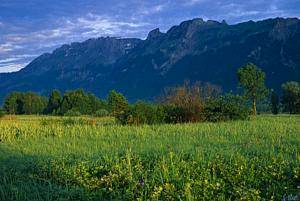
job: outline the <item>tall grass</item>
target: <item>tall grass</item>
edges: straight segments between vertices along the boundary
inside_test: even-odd
[[[299,194],[300,186],[300,116],[264,116],[248,121],[237,121],[222,123],[207,123],[191,124],[142,126],[138,127],[117,125],[113,119],[95,119],[87,117],[73,118],[65,118],[25,116],[5,119],[0,121],[0,200],[7,200],[282,200],[284,196]]]

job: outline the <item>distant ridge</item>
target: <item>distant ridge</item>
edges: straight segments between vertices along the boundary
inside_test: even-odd
[[[237,68],[248,62],[253,62],[266,72],[268,87],[278,90],[283,82],[290,80],[300,81],[300,20],[296,18],[283,18],[269,19],[256,22],[250,21],[229,26],[225,21],[220,22],[211,20],[205,21],[200,18],[185,21],[163,33],[158,29],[153,29],[145,40],[131,38],[125,39],[106,37],[91,39],[81,43],[73,43],[69,45],[64,45],[52,52],[41,55],[19,72],[0,74],[0,100],[10,91],[32,91],[47,94],[53,89],[68,90],[76,88],[82,88],[103,97],[110,89],[115,89],[125,94],[130,100],[145,99],[150,99],[161,93],[163,88],[181,83],[185,80],[209,82],[219,85],[226,91],[235,90],[237,81],[235,74]]]

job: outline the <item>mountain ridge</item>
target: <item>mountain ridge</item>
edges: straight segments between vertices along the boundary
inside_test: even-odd
[[[167,32],[163,33],[158,28],[150,31],[146,39],[103,37],[95,39],[90,39],[83,42],[64,45],[50,53],[42,54],[19,72],[0,74],[0,99],[10,92],[16,90],[25,91],[29,90],[45,94],[56,88],[63,91],[81,87],[102,97],[111,89],[115,89],[125,94],[130,100],[143,99],[149,99],[160,94],[163,88],[181,83],[185,80],[209,82],[222,86],[225,91],[235,90],[236,82],[235,73],[237,68],[248,62],[253,62],[263,69],[267,75],[267,86],[278,90],[283,82],[289,80],[300,81],[300,20],[296,18],[282,18],[268,19],[255,22],[251,21],[230,25],[224,21],[220,22],[211,20],[205,21],[199,17],[181,23],[170,28]]]

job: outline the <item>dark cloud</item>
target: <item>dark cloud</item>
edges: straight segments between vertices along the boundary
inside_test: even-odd
[[[23,67],[37,55],[42,53],[51,51],[62,44],[74,41],[81,41],[93,37],[105,36],[134,37],[145,38],[150,30],[158,27],[165,31],[172,26],[181,22],[181,21],[197,17],[201,17],[205,19],[224,20],[230,23],[235,23],[250,20],[257,20],[274,17],[300,17],[300,0],[213,0],[125,0],[83,0],[53,0],[49,1],[41,0],[0,0],[0,72],[17,70]]]

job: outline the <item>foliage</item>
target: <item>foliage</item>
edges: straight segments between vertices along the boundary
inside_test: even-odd
[[[82,114],[94,114],[97,110],[104,109],[107,107],[105,102],[101,100],[94,95],[90,93],[86,94],[83,90],[84,89],[76,89],[78,90],[69,91],[64,94],[60,108],[59,107],[60,114],[64,114],[70,110],[77,111]]]
[[[270,96],[266,97],[260,100],[257,104],[257,114],[264,114],[268,113],[268,114],[272,112],[272,106],[270,102],[270,97],[268,97]],[[249,105],[249,101],[247,101],[247,105]],[[252,113],[253,113],[251,109],[250,111]]]
[[[257,101],[267,96],[268,91],[266,87],[265,86],[265,73],[259,68],[255,65],[251,63],[249,63],[239,69],[238,68],[237,74],[240,84],[243,88],[245,97],[252,101],[253,113],[255,116],[257,112],[256,109]]]
[[[9,114],[22,114],[23,112],[23,94],[19,92],[13,92],[7,96],[4,101],[4,105],[3,107],[5,111]]]
[[[107,99],[109,108],[112,115],[113,116],[117,117],[122,115],[129,107],[129,104],[127,100],[122,94],[115,91],[115,90],[111,90],[113,91],[110,91]]]
[[[58,90],[53,90],[48,99],[32,92],[13,92],[6,97],[3,107],[6,113],[11,114],[43,114],[72,116],[85,115],[89,115],[101,117],[109,116],[113,116],[122,124],[138,125],[143,124],[178,123],[182,123],[210,121],[224,121],[242,119],[240,120],[248,119],[248,111],[247,107],[248,103],[240,96],[230,95],[220,96],[221,91],[220,87],[207,83],[203,85],[198,82],[192,84],[186,80],[183,85],[166,89],[164,94],[160,98],[157,103],[147,103],[139,101],[134,104],[130,105],[124,95],[113,90],[109,94],[106,100],[102,100],[91,93],[87,93],[82,89],[78,89],[65,92],[62,97]],[[245,93],[243,97],[252,100],[253,110],[256,114],[256,107],[259,112],[272,112],[277,115],[279,108],[279,98],[273,90],[270,98],[263,98],[267,91],[264,85],[264,73],[252,64],[247,64],[246,66],[238,70],[238,76],[241,84],[244,88]],[[299,83],[295,82],[288,82],[282,85],[284,93],[283,92],[282,102],[284,109],[292,114],[296,113],[300,113],[300,90]],[[257,99],[262,101],[257,103]]]
[[[82,114],[86,114],[88,109],[87,100],[87,99],[83,90],[84,89],[76,89],[78,90],[70,91],[66,92],[63,97],[60,109],[60,111],[63,115],[64,114],[70,110],[77,111],[81,113]]]
[[[187,81],[181,86],[175,87],[167,89],[164,96],[161,99],[163,104],[169,105],[173,105],[170,107],[177,107],[177,109],[172,111],[172,108],[168,108],[172,115],[177,115],[174,119],[175,120],[181,122],[197,122],[201,120],[201,114],[203,110],[204,106],[203,100],[201,98],[201,93],[202,87],[201,89],[200,83],[196,83],[192,85],[191,85],[189,81]],[[170,118],[168,119],[173,119],[173,118],[174,117]]]
[[[216,122],[220,121],[237,120],[244,120],[249,119],[250,112],[243,97],[236,95],[228,94],[215,99],[211,98],[207,99],[206,102],[204,112],[205,120],[207,121]]]
[[[165,94],[159,98],[160,103],[156,104],[150,104],[140,101],[137,102],[119,115],[116,117],[121,124],[138,125],[142,124],[179,123],[191,122],[210,121],[221,121],[242,119],[243,120],[248,118],[249,113],[245,101],[240,96],[226,96],[219,98],[220,88],[210,84],[200,85],[200,83],[191,84],[187,81],[183,84],[184,85],[166,89]]]
[[[78,116],[82,115],[80,112],[75,109],[71,109],[69,110],[63,114],[65,115],[63,116]]]
[[[50,95],[49,98],[47,107],[45,113],[48,114],[57,114],[60,107],[61,106],[62,98],[60,91],[56,90],[53,90]]]
[[[291,82],[284,83],[282,86],[283,92],[282,101],[283,107],[285,112],[289,112],[291,114],[299,114],[300,112],[300,85],[299,83],[294,81],[289,81]]]
[[[280,101],[278,96],[276,92],[274,91],[272,91],[271,94],[271,105],[272,113],[276,115],[279,113],[279,103]]]
[[[183,108],[181,108],[173,104],[165,104],[163,106],[165,113],[165,121],[166,123],[170,123],[175,124],[184,122],[183,120],[184,112]]]
[[[94,115],[96,117],[105,117],[109,116],[109,112],[105,109],[99,109],[101,110],[97,110]]]
[[[31,92],[22,93],[20,92],[14,92],[8,95],[5,99],[4,106],[5,111],[9,114],[38,114],[63,115],[69,111],[72,110],[70,113],[77,111],[82,114],[88,114],[92,115],[97,111],[103,109],[108,109],[107,102],[98,98],[92,93],[86,93],[81,89],[75,89],[77,90],[67,91],[62,97],[60,92],[57,90],[53,90],[50,94],[48,99],[35,93]]]
[[[138,125],[145,124],[149,124],[149,125],[153,124],[157,124],[164,123],[165,114],[163,106],[151,104],[141,101],[137,101],[133,106],[126,110],[123,114],[118,117],[118,120],[123,124]]]
[[[105,110],[106,111],[108,110],[108,106],[107,101],[103,100],[100,99],[93,94],[92,93],[88,93],[87,96],[89,108],[88,110],[88,114],[93,114],[98,111],[102,110],[103,111]]]
[[[7,96],[4,103],[4,107],[5,111],[9,114],[41,114],[44,112],[47,102],[47,98],[38,95],[32,92],[20,93],[22,92],[13,92]]]
[[[165,122],[168,123],[196,122],[203,121],[211,121],[215,122],[218,121],[237,120],[239,119],[244,120],[249,118],[249,112],[246,102],[242,97],[233,95],[227,95],[219,97],[220,91],[219,87],[209,84],[207,84],[201,87],[200,83],[196,83],[190,86],[189,82],[185,82],[183,86],[170,89],[163,98],[164,107],[165,115]]]
[[[47,103],[47,98],[40,96],[32,92],[27,92],[29,93],[24,93],[23,98],[23,110],[24,114],[42,114],[44,111],[46,107]]]
[[[1,119],[4,115],[5,117],[5,113],[6,114],[4,110],[0,108],[0,117]]]

